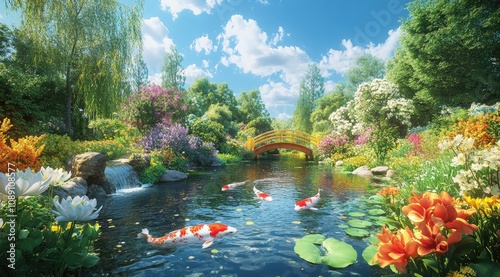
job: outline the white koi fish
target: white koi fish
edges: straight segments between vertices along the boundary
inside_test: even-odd
[[[321,189],[318,189],[318,192],[315,196],[303,199],[296,202],[295,207],[295,211],[300,211],[308,209],[313,210],[317,210],[317,208],[313,207],[319,202],[320,198],[320,193]]]
[[[256,194],[259,199],[267,201],[273,201],[272,197],[270,195],[259,190],[254,186],[253,189],[254,193]]]
[[[243,182],[238,182],[232,183],[222,186],[222,191],[232,190],[236,188],[237,187],[244,185],[247,181],[241,181]]]
[[[214,224],[201,224],[180,229],[169,233],[163,237],[155,238],[150,235],[148,229],[142,229],[142,233],[137,236],[142,237],[146,237],[148,242],[155,247],[164,248],[172,248],[182,244],[186,244],[199,242],[203,242],[202,248],[206,248],[212,245],[215,238],[223,237],[228,235],[232,235],[236,233],[237,229],[233,227],[218,223]]]

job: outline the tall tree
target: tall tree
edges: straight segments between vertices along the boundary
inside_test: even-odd
[[[215,82],[211,82],[206,78],[197,79],[188,89],[187,93],[189,104],[189,112],[199,117],[203,116],[208,110],[211,105],[220,104],[227,106],[232,114],[233,118],[237,120],[239,112],[237,109],[237,102],[232,90],[228,87],[227,83],[224,82],[217,85]]]
[[[315,63],[311,63],[308,67],[308,70],[305,76],[300,85],[299,92],[299,97],[296,108],[293,113],[293,121],[296,129],[309,133],[313,130],[312,123],[309,117],[315,108],[315,101],[324,95],[324,79],[321,75],[319,67]]]
[[[171,88],[176,89],[180,91],[184,90],[185,81],[186,77],[185,77],[183,68],[181,64],[183,60],[182,56],[174,45],[171,45],[169,53],[165,55],[162,68],[162,87],[167,88]]]
[[[142,87],[146,87],[149,85],[148,76],[148,69],[146,64],[142,56],[142,52],[138,52],[134,58],[134,64],[132,68],[132,74],[131,72],[132,77],[131,84],[131,89],[132,93],[137,92],[139,92]]]
[[[418,95],[420,100],[437,101],[437,105],[446,105],[467,107],[473,102],[490,104],[498,101],[500,94],[500,38],[499,34],[500,26],[500,1],[477,1],[467,0],[461,1],[429,0],[427,1],[413,1],[408,6],[410,16],[403,23],[402,28],[401,47],[396,53],[388,72],[388,78],[400,86],[403,93],[407,96],[414,97]]]
[[[353,66],[345,73],[345,77],[347,82],[353,89],[353,94],[357,87],[361,84],[372,80],[378,78],[383,78],[385,75],[385,64],[383,60],[372,55],[367,53],[365,53],[358,57],[355,62]]]
[[[50,64],[52,69],[64,77],[66,85],[66,100],[65,125],[67,133],[72,134],[72,114],[75,103],[83,103],[85,110],[88,117],[103,117],[110,116],[115,110],[125,92],[129,91],[129,77],[133,51],[141,47],[141,34],[140,29],[142,6],[142,2],[137,2],[131,7],[126,6],[114,0],[106,1],[81,1],[52,0],[22,1],[14,0],[8,1],[13,9],[21,11],[21,24],[20,31],[34,42],[33,63],[44,62]]]
[[[239,93],[237,100],[242,122],[247,123],[260,117],[270,118],[270,115],[266,108],[264,104],[259,90],[252,90],[248,92],[244,91]]]

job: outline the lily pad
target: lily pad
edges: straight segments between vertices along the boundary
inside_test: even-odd
[[[378,247],[374,246],[375,245],[370,245],[362,252],[362,256],[369,265],[372,266],[378,264],[378,261],[374,263],[373,260],[373,259],[375,255],[378,251]]]
[[[365,216],[365,213],[359,212],[351,212],[350,211],[349,216],[356,217],[361,217]]]
[[[326,255],[322,257],[322,262],[327,265],[334,268],[344,268],[356,262],[357,257],[357,253],[355,249],[350,245],[346,243],[333,238],[327,238],[322,244],[326,251]]]
[[[325,239],[325,237],[321,235],[309,235],[297,241],[294,250],[302,259],[314,264],[326,264],[331,267],[338,268],[344,268],[354,263],[357,259],[357,253],[351,245],[332,238]],[[325,250],[325,254],[324,256],[318,245],[319,243]]]
[[[350,236],[359,238],[368,237],[370,234],[367,230],[358,228],[349,228],[345,230],[346,234],[350,235]]]
[[[364,228],[372,226],[372,223],[368,221],[356,219],[352,219],[354,220],[349,220],[348,223],[351,227],[360,228]]]
[[[367,212],[371,215],[384,215],[386,212],[384,210],[380,209],[371,209]]]
[[[345,224],[341,224],[337,226],[340,228],[345,229],[349,228],[349,226]]]

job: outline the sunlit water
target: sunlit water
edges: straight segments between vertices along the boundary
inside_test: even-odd
[[[104,205],[97,222],[101,225],[101,236],[95,245],[100,256],[99,264],[81,274],[86,276],[284,276],[379,276],[382,270],[370,267],[360,254],[369,244],[368,239],[359,239],[348,237],[340,226],[346,224],[349,212],[370,209],[359,199],[372,193],[368,180],[354,176],[339,175],[329,166],[305,161],[298,157],[252,161],[190,173],[188,179],[180,182],[157,184],[149,187],[125,190],[99,200],[98,205]],[[303,260],[294,252],[295,240],[312,233],[318,233],[344,241],[352,245],[358,251],[358,261],[345,269],[334,269],[324,265],[314,265]],[[187,226],[220,222],[239,229],[235,235],[216,239],[211,247],[202,250],[201,244],[179,246],[175,249],[159,250],[149,245],[145,240],[137,237],[142,228],[148,228],[152,236],[159,237],[171,231]],[[316,194],[318,187],[322,189],[321,200],[317,206],[320,210],[296,212],[293,207],[296,201]],[[255,198],[252,188],[254,184],[261,190],[272,195],[274,202],[263,202]],[[247,184],[232,191],[221,192],[222,185],[248,180]]]

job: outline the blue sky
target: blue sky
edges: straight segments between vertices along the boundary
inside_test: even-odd
[[[386,60],[391,58],[398,43],[400,34],[400,20],[409,16],[406,7],[408,0],[287,0],[145,0],[142,26],[144,53],[144,59],[148,66],[150,80],[159,84],[161,79],[160,74],[164,55],[168,53],[173,44],[183,56],[187,88],[198,78],[206,77],[214,83],[226,82],[236,96],[242,91],[260,90],[262,98],[272,117],[289,118],[293,112],[298,96],[300,83],[305,75],[309,63],[317,63],[326,82],[326,92],[331,91],[335,84],[343,79],[343,75],[351,66],[356,58],[363,53],[368,53]],[[15,14],[0,11],[0,21],[9,25],[16,21]],[[123,0],[124,4],[132,0]]]

